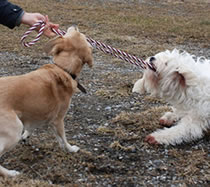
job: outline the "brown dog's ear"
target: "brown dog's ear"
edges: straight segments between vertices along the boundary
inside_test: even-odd
[[[91,69],[93,65],[93,59],[92,55],[89,55],[85,60],[85,61],[88,65]]]
[[[84,62],[85,64],[86,62],[91,69],[93,65],[93,58],[92,53],[92,49],[91,49],[89,50],[88,51],[86,55],[85,53]]]
[[[62,49],[63,43],[64,41],[62,36],[58,36],[48,42],[44,48],[44,50],[47,54],[55,56],[53,55],[55,55],[60,53]]]

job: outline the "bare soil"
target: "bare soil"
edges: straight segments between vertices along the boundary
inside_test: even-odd
[[[209,131],[202,140],[177,146],[151,146],[143,141],[146,135],[161,127],[158,120],[162,113],[169,110],[168,104],[161,100],[145,95],[134,94],[130,92],[135,81],[141,77],[140,69],[120,60],[94,49],[95,64],[93,69],[84,68],[79,79],[81,84],[87,88],[88,94],[78,93],[73,96],[72,102],[65,119],[66,133],[68,141],[72,144],[78,145],[81,149],[78,153],[68,153],[61,150],[50,128],[36,130],[25,144],[21,142],[11,151],[1,157],[0,162],[4,167],[21,171],[21,175],[13,179],[0,177],[0,186],[13,186],[17,187],[34,186],[102,186],[110,187],[119,186],[131,187],[144,186],[182,186],[210,186],[210,146]],[[210,0],[105,0],[89,0],[85,1],[79,0],[29,0],[25,1],[13,0],[12,2],[20,5],[27,11],[40,12],[44,14],[48,14],[52,21],[60,24],[60,28],[65,30],[73,24],[77,24],[81,32],[92,38],[128,52],[142,58],[155,54],[160,51],[175,48],[187,51],[198,56],[204,56],[210,59]],[[0,26],[0,76],[18,75],[32,71],[47,63],[51,63],[51,58],[43,52],[43,47],[49,39],[42,37],[37,44],[30,48],[23,48],[20,43],[20,37],[28,29],[22,26],[13,30]]]

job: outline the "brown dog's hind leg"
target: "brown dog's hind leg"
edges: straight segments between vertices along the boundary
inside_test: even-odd
[[[11,112],[0,112],[0,157],[6,152],[13,148],[18,142],[21,138],[21,134],[23,129],[23,125],[22,123],[16,115],[15,113]],[[14,170],[9,170],[1,166],[0,167],[0,175],[4,176],[5,177],[13,177],[19,174],[20,173]]]

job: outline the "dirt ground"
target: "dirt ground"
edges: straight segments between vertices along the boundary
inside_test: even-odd
[[[30,187],[41,186],[104,186],[108,187],[121,186],[130,187],[145,186],[178,187],[195,186],[202,187],[210,185],[210,141],[208,131],[205,137],[195,142],[176,146],[151,146],[144,142],[144,137],[160,127],[158,120],[162,113],[169,110],[168,104],[161,100],[146,95],[132,94],[131,90],[134,83],[141,75],[140,69],[120,60],[94,49],[94,58],[95,64],[93,69],[84,68],[79,79],[81,84],[86,87],[88,94],[78,93],[73,97],[71,105],[65,119],[66,133],[68,141],[79,146],[82,150],[77,153],[69,153],[61,151],[53,134],[49,128],[36,130],[25,145],[20,142],[12,151],[7,153],[0,158],[0,162],[5,168],[21,171],[21,175],[13,179],[0,177],[0,186]],[[60,24],[60,28],[65,30],[73,24],[77,24],[81,32],[92,38],[128,52],[142,58],[152,55],[163,50],[177,48],[199,56],[210,58],[210,0],[204,0],[85,0],[38,0],[10,0],[28,11],[39,12],[49,15],[52,21]],[[51,58],[43,52],[43,47],[49,39],[42,37],[37,44],[30,48],[24,48],[20,43],[20,38],[27,29],[23,26],[14,30],[10,30],[0,25],[0,75],[3,76],[23,74],[36,69],[43,65],[51,62]]]

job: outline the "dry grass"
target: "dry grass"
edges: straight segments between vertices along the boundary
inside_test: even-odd
[[[32,186],[127,186],[167,186],[171,185],[180,186],[205,186],[209,181],[210,176],[209,155],[209,136],[194,144],[188,144],[175,147],[154,147],[144,143],[144,137],[148,134],[161,127],[158,120],[162,114],[170,109],[164,101],[145,95],[136,95],[131,93],[132,84],[142,75],[138,71],[133,69],[125,63],[94,50],[95,61],[95,70],[90,72],[85,69],[84,73],[81,77],[81,82],[85,81],[85,86],[89,86],[89,92],[86,96],[81,94],[75,96],[69,112],[65,120],[68,139],[70,143],[79,145],[81,149],[80,153],[70,154],[61,151],[50,132],[41,130],[34,134],[26,145],[19,145],[1,158],[1,163],[9,169],[16,169],[23,173],[20,177],[13,179],[6,179],[0,178],[0,187],[13,186],[17,187]],[[60,24],[60,28],[65,30],[73,24],[77,24],[82,32],[94,39],[102,41],[107,44],[144,58],[163,50],[182,46],[188,50],[192,50],[191,46],[196,46],[196,50],[206,50],[209,54],[210,42],[210,5],[208,0],[147,0],[143,1],[133,0],[129,1],[89,0],[85,1],[79,0],[11,0],[30,12],[40,12],[44,14],[48,14],[52,21]],[[19,42],[22,35],[27,29],[23,26],[14,30],[10,30],[0,25],[0,52],[8,52],[8,55],[0,54],[0,60],[2,64],[1,74],[13,74],[29,72],[48,61],[42,49],[48,39],[43,37],[36,45],[30,48],[23,48]],[[28,63],[28,59],[33,59]]]
[[[126,147],[121,145],[118,141],[114,141],[110,146],[110,148],[116,149],[119,150],[127,151],[131,151],[135,150],[135,147],[133,146],[128,146]]]
[[[66,30],[71,24],[77,24],[82,32],[94,39],[100,40],[106,43],[120,48],[136,55],[147,56],[152,54],[156,51],[165,49],[162,45],[174,46],[174,43],[183,44],[187,42],[198,42],[205,47],[209,47],[210,40],[209,27],[210,23],[209,4],[197,2],[175,3],[173,1],[160,5],[160,2],[156,1],[151,1],[151,5],[138,3],[138,1],[134,1],[131,3],[117,3],[109,1],[98,1],[90,0],[85,2],[76,0],[66,1],[51,0],[47,1],[43,0],[38,1],[26,0],[28,1],[13,0],[12,2],[19,4],[27,11],[36,12],[40,12],[43,14],[48,14],[52,21],[60,24],[60,28]],[[43,38],[39,45],[30,49],[21,48],[19,42],[21,36],[27,29],[23,26],[19,27],[13,32],[1,26],[1,51],[13,51],[33,55],[36,50],[42,53],[42,46],[46,41],[48,39]],[[181,9],[181,15],[179,9]]]
[[[166,106],[162,106],[158,107],[153,107],[145,110],[139,113],[134,113],[122,112],[114,118],[112,120],[113,123],[116,123],[122,125],[126,127],[131,125],[135,127],[133,129],[132,127],[132,132],[134,132],[140,134],[140,133],[145,131],[145,127],[146,128],[148,132],[148,130],[157,128],[159,125],[159,119],[165,112],[170,111],[170,108]]]
[[[187,181],[188,181],[191,183],[196,183],[194,182],[201,179],[205,179],[208,180],[210,176],[210,171],[209,173],[208,169],[206,173],[204,168],[203,170],[203,166],[205,166],[207,169],[210,165],[209,164],[209,160],[206,160],[207,154],[204,150],[202,150],[190,151],[186,152],[182,150],[171,149],[169,154],[173,157],[176,158],[173,162],[172,160],[174,166],[177,170],[180,177],[185,177]],[[197,175],[198,173],[202,175]]]

